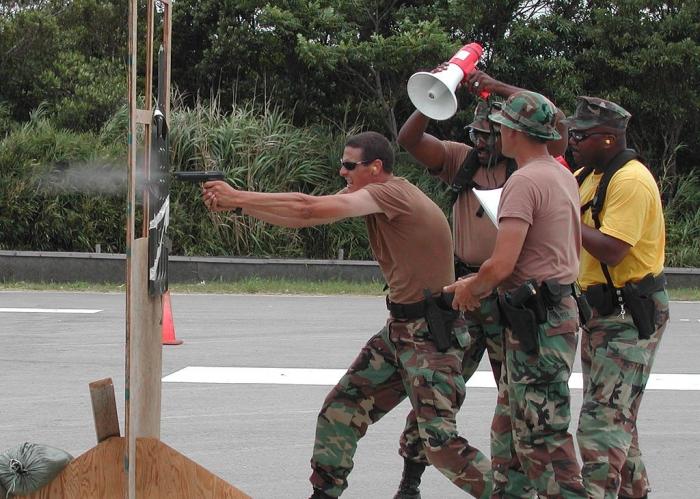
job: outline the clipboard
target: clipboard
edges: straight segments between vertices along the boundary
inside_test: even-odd
[[[498,227],[498,208],[503,188],[483,190],[472,188],[472,190],[483,208],[484,211],[496,227]]]

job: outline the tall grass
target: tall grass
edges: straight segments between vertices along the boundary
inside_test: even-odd
[[[676,192],[667,204],[665,214],[667,231],[666,250],[666,265],[672,267],[700,267],[700,180],[698,180],[696,170],[678,179]]]
[[[43,108],[39,108],[26,123],[15,128],[0,141],[0,248],[24,250],[48,250],[91,251],[96,243],[103,243],[106,251],[117,251],[124,246],[123,211],[123,199],[77,192],[62,184],[61,171],[71,161],[78,161],[87,165],[95,165],[96,174],[106,166],[105,159],[109,154],[90,133],[76,133],[58,129],[47,119]]]

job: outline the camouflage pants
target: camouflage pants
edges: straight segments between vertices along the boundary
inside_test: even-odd
[[[517,338],[509,328],[505,332],[505,362],[493,426],[495,434],[506,435],[512,431],[513,439],[492,442],[497,451],[493,458],[494,498],[510,498],[506,486],[510,480],[514,461],[519,461],[531,483],[541,498],[586,498],[572,436],[568,430],[570,422],[570,395],[568,382],[576,355],[578,320],[578,312],[572,297],[566,297],[561,305],[548,311],[548,322],[538,326],[538,353],[530,354],[524,352]]]
[[[636,422],[639,408],[650,373],[657,348],[669,319],[668,296],[664,290],[653,295],[656,308],[656,329],[649,339],[643,340],[638,338],[638,332],[629,313],[623,317],[617,314],[599,317],[596,312],[583,330],[581,355],[584,384],[584,397],[579,422],[577,437],[583,460],[583,478],[590,498],[616,498],[619,494],[627,497],[642,498],[649,492],[649,483],[639,447]]]
[[[466,324],[469,332],[469,343],[464,352],[462,367],[462,375],[466,383],[477,370],[485,352],[488,352],[489,361],[498,387],[501,382],[501,368],[503,361],[503,332],[497,300],[497,294],[482,299],[479,310],[468,312],[465,317]],[[528,498],[532,496],[532,488],[523,472],[518,460],[510,460],[510,450],[512,446],[512,437],[510,429],[503,434],[499,434],[492,424],[491,435],[491,457],[500,456],[511,463],[511,468],[508,472],[509,480],[506,489],[509,497],[516,498]],[[400,439],[399,453],[404,459],[428,465],[429,463],[423,448],[414,411],[408,413],[405,427]],[[507,449],[508,455],[501,455],[501,448]]]
[[[423,319],[411,321],[389,319],[386,326],[365,345],[346,373],[328,395],[318,416],[313,456],[311,482],[313,486],[334,497],[339,496],[347,486],[347,478],[353,467],[353,459],[359,439],[365,434],[369,425],[376,422],[408,396],[414,411],[420,436],[428,461],[460,488],[476,497],[488,498],[491,492],[490,465],[488,458],[457,434],[455,417],[465,397],[465,384],[461,375],[464,347],[467,341],[467,327],[462,321],[455,325],[453,345],[446,352],[439,352],[430,338],[426,323]]]

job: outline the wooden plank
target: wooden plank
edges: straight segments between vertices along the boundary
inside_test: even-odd
[[[36,499],[65,499],[88,498],[124,498],[123,457],[125,450],[125,437],[112,437],[100,443],[69,463],[50,483],[32,494],[25,496],[11,496],[15,498]]]
[[[137,476],[136,483],[138,499],[207,499],[211,498],[224,499],[251,499],[248,495],[238,489],[160,441],[152,438],[140,438],[136,440],[137,454]]]
[[[148,296],[148,241],[146,237],[134,240],[132,247],[130,285],[129,289],[131,309],[131,319],[128,350],[129,366],[128,377],[130,381],[128,396],[129,401],[128,424],[126,430],[129,470],[129,491],[135,491],[136,470],[136,438],[149,437],[159,438],[160,432],[161,405],[162,349],[161,335],[162,307],[161,296],[152,297]]]
[[[149,109],[143,110],[145,109],[135,109],[135,115],[136,123],[141,124],[147,125],[151,125],[153,120],[153,111]]]
[[[113,383],[111,378],[107,378],[89,384],[97,442],[99,443],[111,437],[120,437],[120,431]]]
[[[131,478],[134,472],[129,464],[129,455],[128,442],[130,422],[130,365],[132,310],[131,297],[131,290],[132,261],[131,254],[133,245],[136,215],[137,141],[137,126],[139,114],[137,108],[137,66],[138,52],[137,48],[138,22],[138,0],[129,0],[128,25],[128,89],[129,111],[128,156],[128,183],[127,206],[126,235],[126,300],[125,365],[125,433],[127,441],[123,459],[128,472],[126,473],[124,490],[125,494],[121,496],[130,499],[135,499],[135,480]]]
[[[167,125],[170,126],[170,91],[171,69],[171,43],[172,21],[172,7],[169,2],[164,3],[163,22],[163,43],[166,59],[165,75],[164,79],[167,84],[165,90],[165,102],[164,111]]]

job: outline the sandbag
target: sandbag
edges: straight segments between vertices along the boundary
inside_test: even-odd
[[[4,487],[9,495],[24,495],[31,494],[50,482],[73,458],[65,451],[44,445],[25,442],[15,448],[0,454],[0,489]]]

